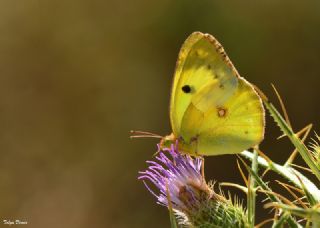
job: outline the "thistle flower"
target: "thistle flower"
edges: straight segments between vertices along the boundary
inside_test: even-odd
[[[162,149],[155,158],[157,161],[146,161],[149,165],[147,171],[139,172],[140,176],[137,178],[142,180],[149,192],[157,198],[157,203],[164,206],[172,208],[176,215],[180,224],[185,226],[198,227],[247,227],[247,221],[245,212],[239,203],[234,204],[223,196],[218,194],[213,191],[213,184],[207,184],[201,172],[202,162],[202,158],[193,158],[188,155],[183,155],[179,153],[175,145],[171,145],[171,147],[166,149]],[[158,189],[159,194],[152,190],[147,181],[151,182]],[[170,154],[171,159],[167,158]]]

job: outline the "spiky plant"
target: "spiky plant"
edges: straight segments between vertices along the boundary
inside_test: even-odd
[[[282,101],[277,91],[284,117],[280,113],[268,99],[261,93],[264,104],[272,117],[283,133],[282,137],[286,137],[291,141],[295,148],[284,164],[278,164],[257,148],[253,152],[243,151],[239,157],[238,167],[246,185],[243,186],[237,183],[223,183],[219,186],[219,193],[214,192],[213,184],[207,184],[201,171],[202,160],[198,158],[193,158],[187,155],[181,155],[174,145],[167,151],[160,152],[156,157],[159,162],[149,161],[150,167],[144,172],[140,172],[140,177],[145,183],[150,192],[158,199],[158,203],[165,206],[169,209],[170,219],[172,227],[243,227],[271,227],[275,228],[280,227],[320,227],[320,191],[317,186],[320,182],[320,137],[316,134],[310,143],[306,144],[306,139],[312,128],[311,124],[297,133],[293,131]],[[265,204],[265,208],[272,208],[274,212],[271,218],[256,224],[256,212],[255,207],[257,194],[264,194],[268,200]],[[258,173],[258,169],[274,172],[285,179],[285,182],[275,181],[287,191],[287,195],[276,193],[268,184],[268,180]],[[231,201],[231,196],[226,198],[220,188],[226,185],[236,187],[247,193],[247,210],[237,200]],[[299,166],[293,163],[297,155],[301,156],[306,166]],[[156,193],[146,184],[146,180],[151,181],[161,193]],[[309,179],[310,175],[315,176],[317,181],[313,182]],[[168,152],[172,156],[171,160],[164,154]],[[244,159],[251,161],[251,166],[247,165]],[[248,172],[249,178],[246,177],[243,167]]]

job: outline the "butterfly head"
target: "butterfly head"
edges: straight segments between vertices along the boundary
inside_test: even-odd
[[[176,138],[172,132],[171,134],[163,137],[162,138],[160,142],[160,150],[166,148],[170,148],[172,144],[176,142]]]

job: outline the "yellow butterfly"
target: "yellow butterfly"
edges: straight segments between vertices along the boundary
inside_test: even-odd
[[[220,43],[211,35],[198,32],[193,32],[184,43],[180,51],[177,61],[172,89],[170,107],[170,117],[173,134],[165,137],[161,140],[161,146],[165,147],[177,140],[179,151],[192,155],[213,155],[238,153],[242,151],[258,144],[263,140],[264,134],[265,118],[264,109],[260,98],[250,83],[240,76],[229,59]]]

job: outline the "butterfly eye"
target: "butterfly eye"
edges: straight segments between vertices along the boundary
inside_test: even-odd
[[[191,87],[189,85],[185,85],[182,87],[182,91],[185,93],[190,93],[191,91]]]

